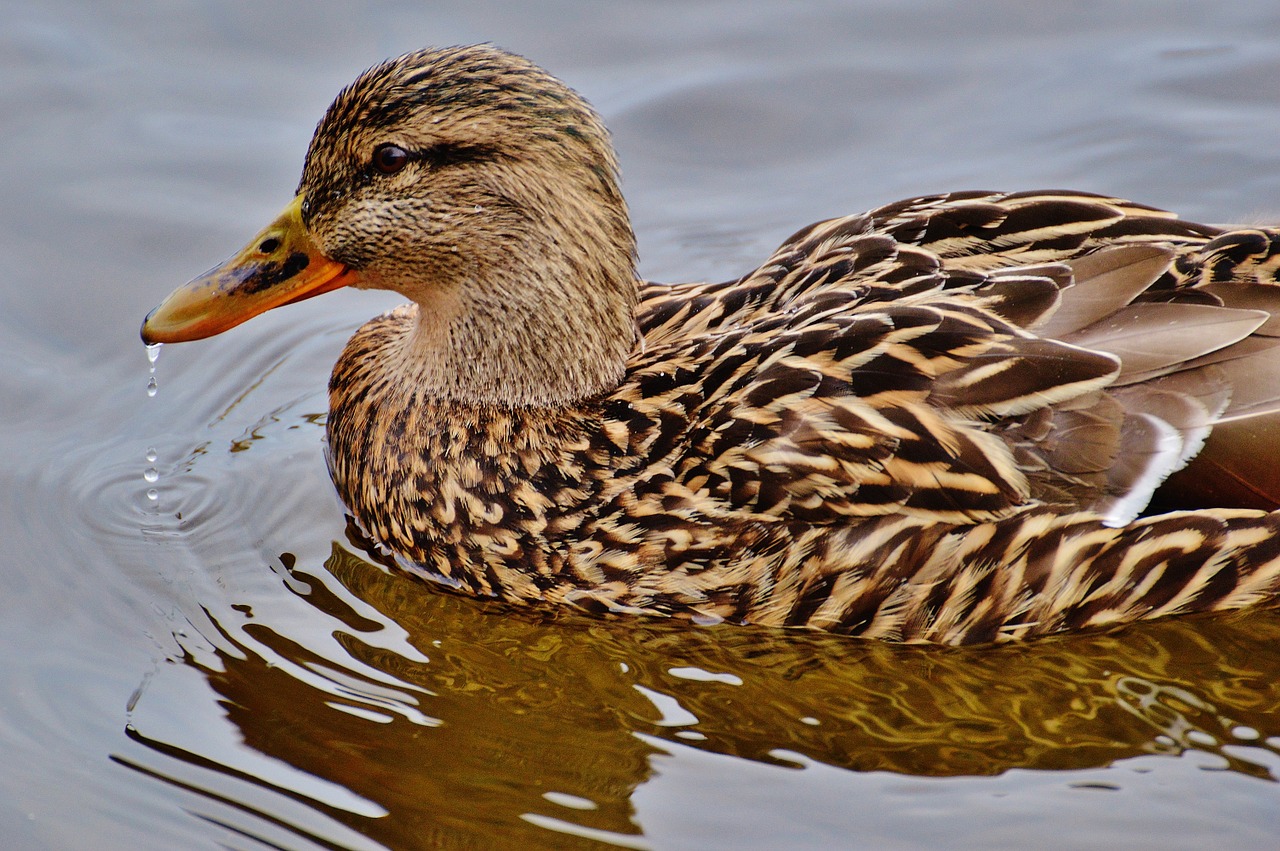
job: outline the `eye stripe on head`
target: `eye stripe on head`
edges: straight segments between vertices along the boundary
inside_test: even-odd
[[[392,175],[402,170],[412,161],[421,161],[432,167],[437,168],[468,162],[474,162],[494,159],[500,155],[497,149],[491,146],[482,144],[473,145],[441,142],[421,150],[407,150],[393,143],[384,143],[375,148],[370,159],[370,165],[373,170],[384,175]]]

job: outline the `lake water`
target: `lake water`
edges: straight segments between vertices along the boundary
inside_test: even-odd
[[[1193,2],[757,2],[307,3],[22,0],[0,4],[0,542],[0,845],[7,849],[553,847],[750,848],[1275,848],[1280,829],[1280,616],[1267,613],[1151,624],[1121,632],[983,650],[903,649],[832,637],[541,616],[442,593],[379,567],[352,539],[321,459],[326,375],[348,333],[395,297],[343,292],[264,316],[217,339],[162,350],[153,398],[137,325],[163,294],[237,248],[291,198],[311,129],[338,88],[372,62],[419,46],[489,40],[532,57],[594,100],[615,132],[647,277],[670,280],[737,276],[803,223],[945,189],[1077,188],[1118,194],[1212,222],[1280,215],[1280,6],[1268,0]]]

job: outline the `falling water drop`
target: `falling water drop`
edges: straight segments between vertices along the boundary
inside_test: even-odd
[[[157,343],[145,345],[149,366],[149,371],[150,375],[147,386],[147,395],[152,398],[157,394],[158,386],[156,376],[156,365],[162,344]]]
[[[149,365],[149,376],[146,390],[148,397],[156,396],[158,389],[156,374],[156,365],[162,344],[146,344],[146,352]],[[148,446],[146,453],[146,460],[149,466],[143,471],[143,479],[149,484],[154,485],[159,480],[159,472],[155,464],[158,458],[158,452],[155,446]],[[146,490],[147,499],[152,502],[156,502],[160,496],[157,488],[151,487]]]
[[[159,471],[155,464],[158,458],[158,450],[153,446],[148,446],[146,453],[146,458],[148,465],[143,472],[143,478],[148,484],[153,485],[158,481],[160,476]],[[152,502],[157,502],[159,493],[156,487],[150,487],[146,492],[147,498]]]

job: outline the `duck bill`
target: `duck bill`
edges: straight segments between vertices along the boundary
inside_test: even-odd
[[[300,217],[303,197],[300,193],[277,219],[262,231],[237,255],[174,291],[145,318],[141,331],[142,340],[149,344],[191,341],[216,335],[270,309],[299,301],[352,284],[358,278],[355,271],[324,256],[309,235]]]

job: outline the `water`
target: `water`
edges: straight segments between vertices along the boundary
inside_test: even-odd
[[[1268,2],[1074,4],[879,2],[546,4],[370,3],[328,11],[299,3],[102,4],[31,0],[6,4],[0,39],[0,247],[7,271],[0,293],[0,607],[0,760],[0,833],[7,848],[247,848],[395,848],[497,843],[535,847],[1080,847],[1271,848],[1280,830],[1280,617],[1268,613],[1171,623],[995,650],[926,651],[756,630],[539,616],[431,590],[380,567],[352,540],[320,456],[327,372],[351,329],[395,298],[347,291],[271,313],[210,341],[166,348],[162,393],[141,399],[137,329],[143,314],[174,286],[235,250],[291,197],[311,128],[337,89],[372,61],[425,44],[491,40],[537,59],[592,98],[615,131],[647,275],[660,279],[721,278],[743,272],[802,223],[940,189],[1069,187],[1120,194],[1210,221],[1259,219],[1280,208],[1280,10]]]

